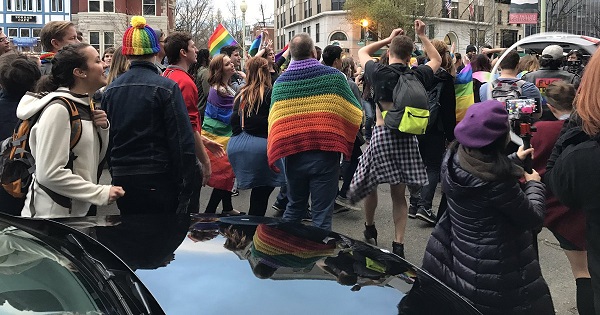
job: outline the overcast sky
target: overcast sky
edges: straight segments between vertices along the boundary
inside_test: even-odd
[[[260,4],[262,3],[266,20],[274,20],[273,12],[274,14],[274,0],[246,0],[248,8],[246,12],[246,24],[253,24],[257,22],[262,20],[262,16],[260,10]],[[233,0],[213,0],[213,2],[215,9],[221,9],[222,14],[226,18],[230,15],[229,11],[227,7],[231,2]],[[242,0],[235,0],[237,8],[237,13],[241,16],[241,12],[239,6]]]

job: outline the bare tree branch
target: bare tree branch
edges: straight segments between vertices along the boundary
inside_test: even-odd
[[[194,41],[197,47],[206,47],[210,36],[215,28],[217,23],[215,17],[213,17],[213,11],[212,2],[209,0],[178,0],[176,6],[176,30],[188,32],[192,35]]]

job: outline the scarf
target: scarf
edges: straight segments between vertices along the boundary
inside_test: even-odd
[[[498,152],[494,155],[485,154],[478,150],[467,148],[461,145],[459,145],[457,152],[460,167],[471,174],[487,182],[506,180],[512,178],[520,178],[523,174],[523,169],[512,162],[509,173],[504,172],[500,173],[501,169],[499,169],[497,161],[502,157],[500,152]]]
[[[48,53],[44,53],[40,56],[40,60],[42,64],[50,63],[54,57],[56,53],[52,52],[46,52]]]

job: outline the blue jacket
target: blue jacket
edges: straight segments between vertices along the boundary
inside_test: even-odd
[[[102,108],[106,111],[110,124],[110,141],[109,156],[112,176],[123,176],[157,174],[168,174],[179,186],[181,195],[191,192],[190,184],[193,182],[190,177],[194,175],[195,163],[195,152],[193,132],[181,91],[175,82],[161,76],[153,62],[133,61],[129,70],[112,82],[105,90],[102,99]]]

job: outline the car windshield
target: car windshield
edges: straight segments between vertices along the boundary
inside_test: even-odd
[[[66,257],[34,236],[13,226],[5,224],[0,224],[0,314],[103,314],[86,286],[82,276],[73,263]]]

